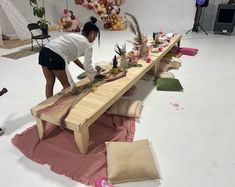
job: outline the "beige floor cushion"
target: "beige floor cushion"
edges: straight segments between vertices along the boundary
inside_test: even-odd
[[[159,74],[159,78],[175,78],[174,74],[170,72],[163,72]]]
[[[143,102],[138,100],[134,100],[126,98],[120,98],[117,102],[113,104],[107,112],[108,114],[119,115],[128,117],[132,117],[139,118],[141,114],[143,107]]]
[[[109,182],[114,183],[118,183],[131,181],[135,181],[151,179],[160,179],[159,173],[157,170],[152,152],[151,151],[148,140],[140,140],[133,142],[106,142],[107,160],[107,168],[108,178]]]

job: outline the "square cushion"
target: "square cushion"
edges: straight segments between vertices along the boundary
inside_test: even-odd
[[[170,78],[159,78],[158,80],[157,78],[156,84],[157,90],[172,91],[182,91],[183,89],[183,88],[178,79]]]
[[[198,53],[199,49],[193,48],[181,47],[179,51],[181,53],[184,55],[194,56]]]
[[[83,79],[87,77],[86,72],[84,72],[80,73],[77,77],[77,79]]]
[[[150,148],[148,140],[140,140],[133,142],[106,142],[107,160],[107,168],[108,178],[109,182],[114,183],[118,183],[130,181],[135,181],[151,179],[160,179],[159,173],[156,168],[153,155]]]
[[[110,114],[123,116],[128,117],[132,117],[139,118],[141,114],[143,106],[143,102],[138,100],[133,100],[126,98],[121,98],[111,106],[110,109],[108,109],[106,113]]]
[[[174,74],[170,72],[163,72],[159,74],[159,78],[175,78]]]

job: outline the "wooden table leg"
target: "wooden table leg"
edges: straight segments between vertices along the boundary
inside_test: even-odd
[[[40,140],[42,140],[44,136],[45,128],[45,122],[42,120],[38,118],[36,118],[37,126]]]
[[[180,48],[180,44],[181,40],[180,39],[177,43],[177,47]]]
[[[157,72],[159,69],[159,65],[160,61],[158,60],[157,60],[153,63],[155,63],[154,66],[154,72],[155,78],[157,76]]]
[[[86,154],[88,149],[89,143],[89,131],[88,127],[83,127],[79,129],[81,130],[79,131],[74,131],[74,133],[75,141],[79,149],[82,154]]]

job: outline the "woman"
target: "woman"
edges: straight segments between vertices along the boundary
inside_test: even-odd
[[[46,98],[52,97],[53,93],[53,89],[56,77],[60,82],[64,89],[70,86],[73,86],[74,84],[73,80],[70,74],[67,66],[70,61],[72,61],[79,67],[85,70],[88,78],[93,81],[96,74],[100,71],[100,67],[97,66],[93,69],[92,62],[92,54],[93,48],[91,43],[95,40],[98,34],[98,40],[100,40],[100,33],[99,29],[95,24],[97,19],[91,16],[91,20],[85,24],[82,31],[82,35],[75,33],[70,33],[59,37],[45,45],[40,52],[39,57],[39,63],[42,67],[43,73],[46,80],[46,86],[45,90]],[[78,58],[84,55],[84,61],[82,64]]]

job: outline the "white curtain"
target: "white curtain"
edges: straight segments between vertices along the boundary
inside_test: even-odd
[[[3,11],[7,17],[9,21],[14,29],[16,34],[20,40],[30,39],[30,33],[27,28],[28,22],[25,18],[20,12],[14,5],[10,0],[0,0],[0,7]]]

